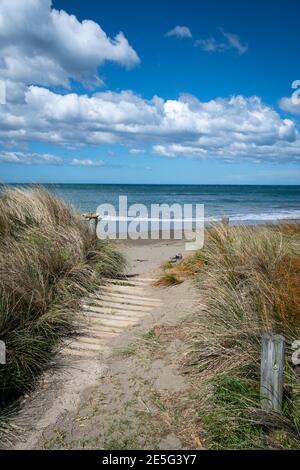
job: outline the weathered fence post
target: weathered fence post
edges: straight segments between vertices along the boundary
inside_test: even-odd
[[[6,346],[4,341],[0,340],[0,363],[1,365],[5,365],[6,363]]]
[[[285,343],[284,337],[280,335],[269,334],[265,333],[262,337],[261,364],[261,374],[260,395],[262,408],[267,411],[271,411],[272,410],[280,413],[282,408],[283,387],[284,377]]]
[[[229,225],[229,222],[230,220],[228,216],[223,216],[222,219],[222,224],[225,225]]]
[[[97,233],[98,215],[95,213],[97,212],[88,212],[83,214],[84,219],[88,221],[90,228],[93,234],[96,235]]]

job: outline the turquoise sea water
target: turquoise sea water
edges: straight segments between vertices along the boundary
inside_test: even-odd
[[[80,184],[50,184],[45,186],[50,190],[62,197],[82,211],[93,211],[102,203],[109,203],[118,207],[118,195],[125,195],[128,199],[128,205],[135,203],[145,204],[150,209],[150,204],[159,204],[164,203],[171,204],[175,203],[186,204],[205,204],[205,219],[209,220],[214,219],[218,220],[224,216],[229,216],[232,223],[261,223],[269,221],[300,219],[300,186],[281,186],[195,185],[124,185]]]

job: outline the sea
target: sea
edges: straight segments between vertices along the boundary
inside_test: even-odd
[[[204,204],[205,221],[216,221],[228,216],[231,224],[257,224],[300,219],[300,186],[262,185],[158,185],[126,184],[45,184],[44,186],[50,191],[65,199],[80,211],[95,211],[100,204],[107,203],[111,204],[118,209],[119,196],[127,196],[128,206],[132,204],[144,204],[150,212],[151,204],[166,204],[171,205],[175,203],[181,204]],[[26,187],[35,185],[19,184],[10,185],[8,186]]]

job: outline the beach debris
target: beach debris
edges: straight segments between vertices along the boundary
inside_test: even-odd
[[[174,264],[179,262],[181,261],[183,257],[181,253],[179,253],[174,256],[170,258],[170,262]]]

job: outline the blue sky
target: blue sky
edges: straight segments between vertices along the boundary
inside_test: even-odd
[[[299,60],[299,2],[287,0],[242,1],[137,1],[133,0],[93,1],[39,0],[3,0],[0,5],[0,79],[6,83],[6,105],[0,105],[0,182],[154,183],[300,184],[300,145],[299,126],[300,104],[291,98],[293,81],[300,79]]]

